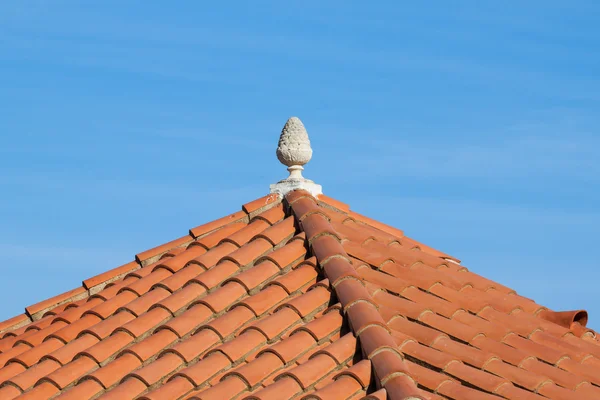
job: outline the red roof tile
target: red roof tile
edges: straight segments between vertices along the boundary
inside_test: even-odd
[[[230,399],[483,399],[487,398],[530,399],[600,399],[600,346],[593,331],[585,328],[588,317],[585,311],[554,312],[466,269],[455,258],[406,237],[402,231],[350,211],[349,205],[322,195],[315,198],[303,191],[294,191],[283,200],[272,194],[242,205],[242,210],[190,230],[190,234],[136,255],[134,261],[84,281],[81,287],[26,308],[26,313],[0,323],[0,399],[8,399]]]

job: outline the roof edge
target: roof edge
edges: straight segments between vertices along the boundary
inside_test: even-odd
[[[241,210],[220,218],[190,229],[187,235],[139,253],[135,255],[135,259],[120,266],[83,280],[80,286],[61,294],[56,295],[38,302],[25,308],[24,313],[0,322],[0,336],[28,325],[39,320],[58,307],[63,307],[91,296],[102,290],[105,286],[123,277],[129,273],[158,261],[164,254],[176,248],[188,246],[192,242],[233,222],[248,221],[254,216],[279,204],[282,200],[281,196],[270,194],[249,202],[242,205]]]
[[[313,252],[342,305],[344,314],[348,319],[354,335],[360,339],[360,346],[363,353],[372,363],[375,373],[378,388],[385,388],[390,399],[404,399],[409,398],[422,399],[414,379],[410,375],[402,353],[398,350],[396,344],[380,314],[376,305],[351,263],[348,255],[339,241],[339,236],[327,218],[319,210],[318,200],[305,190],[297,190],[289,193],[284,197],[300,227],[306,234]]]

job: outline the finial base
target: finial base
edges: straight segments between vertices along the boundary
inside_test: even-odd
[[[288,193],[295,190],[304,190],[308,191],[311,195],[316,196],[322,194],[322,186],[314,183],[313,181],[304,178],[298,179],[291,178],[287,178],[275,184],[270,184],[270,193],[276,193],[284,196]]]
[[[300,165],[292,165],[287,168],[287,169],[290,174],[287,180],[303,180],[302,171],[305,169]]]

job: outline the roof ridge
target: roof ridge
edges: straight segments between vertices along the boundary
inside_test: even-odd
[[[175,399],[187,396],[256,399],[301,397],[305,399],[325,398],[332,393],[350,398],[404,400],[489,397],[488,392],[510,398],[557,397],[600,398],[600,345],[593,330],[586,329],[587,313],[582,310],[555,312],[517,294],[514,290],[469,271],[446,254],[403,235],[400,231],[351,211],[348,205],[326,196],[299,190],[283,195],[270,194],[242,206],[242,210],[192,229],[188,235],[138,254],[137,260],[83,281],[83,286],[26,308],[27,313],[0,323],[0,398],[28,397],[79,398],[110,396]]]
[[[386,323],[382,318],[375,302],[365,287],[363,282],[352,266],[352,262],[341,244],[341,238],[332,225],[328,216],[320,210],[316,198],[306,191],[298,190],[286,194],[285,199],[300,227],[306,234],[312,251],[330,282],[336,293],[355,336],[360,339],[360,346],[363,353],[372,363],[379,387],[385,388],[390,399],[424,399],[414,380],[410,375],[402,353],[398,349]]]
[[[65,292],[40,301],[25,308],[24,313],[0,322],[0,337],[9,332],[26,326],[37,321],[58,307],[69,304],[89,297],[101,291],[105,286],[122,278],[129,273],[158,261],[164,254],[178,248],[186,248],[190,243],[231,223],[243,221],[247,222],[256,216],[282,202],[277,194],[269,194],[242,205],[241,210],[190,229],[187,235],[136,254],[134,260],[84,280],[80,286]]]
[[[394,244],[401,246],[406,244],[412,249],[419,249],[418,256],[441,260],[446,269],[456,270],[468,276],[470,280],[476,279],[481,284],[488,283],[489,287],[482,291],[486,293],[492,289],[496,289],[504,295],[509,294],[524,300],[529,301],[536,306],[536,310],[528,310],[527,314],[538,318],[545,327],[548,323],[564,328],[575,337],[596,344],[600,344],[600,339],[594,330],[587,327],[588,316],[586,310],[553,311],[542,305],[538,304],[534,301],[499,283],[488,279],[471,271],[460,263],[460,259],[405,236],[403,231],[355,212],[347,204],[322,194],[315,197],[318,205],[327,209],[325,213],[336,231],[343,237],[347,237],[348,232],[344,228],[349,220],[377,230],[384,234],[389,235],[387,246],[391,249]],[[373,236],[366,236],[362,238],[364,244],[368,240],[374,239]],[[351,246],[355,244],[352,239],[348,242],[344,242],[344,246]],[[387,257],[383,264],[388,262],[393,258]],[[397,240],[389,241],[393,238],[397,238]],[[375,244],[378,240],[372,240]]]

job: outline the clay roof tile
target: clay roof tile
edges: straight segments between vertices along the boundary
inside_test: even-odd
[[[597,398],[600,384],[600,344],[587,326],[586,311],[554,312],[458,264],[459,260],[407,237],[402,231],[351,211],[347,204],[309,190],[290,190],[285,195],[271,194],[242,205],[242,210],[190,230],[191,234],[138,254],[133,261],[84,281],[81,287],[26,308],[25,313],[0,323],[0,397],[75,399],[88,398],[136,398],[158,400],[192,398],[278,399],[283,398],[327,399],[340,397],[358,399],[524,398]]]

